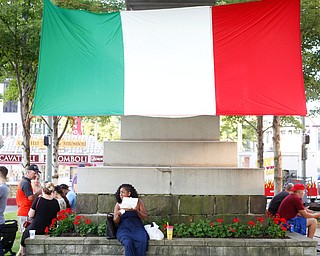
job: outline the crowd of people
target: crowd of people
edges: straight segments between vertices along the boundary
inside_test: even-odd
[[[57,185],[55,186],[52,182],[44,181],[41,185],[40,176],[41,173],[37,165],[33,164],[27,168],[26,173],[19,182],[18,185],[16,195],[16,200],[18,208],[18,222],[20,231],[22,234],[20,249],[17,255],[26,255],[25,244],[25,239],[30,236],[29,231],[31,230],[35,230],[36,234],[45,234],[45,228],[51,224],[52,219],[57,217],[58,212],[63,209],[70,208],[74,211],[76,210],[76,194],[65,184]],[[0,215],[0,229],[1,227],[1,213]],[[1,181],[1,168],[0,170],[0,183]],[[1,183],[0,185],[0,194],[1,192]]]
[[[52,219],[57,217],[57,214],[60,210],[69,208],[76,211],[76,195],[74,191],[70,190],[67,184],[55,185],[51,182],[44,181],[41,185],[40,176],[41,173],[37,165],[32,164],[27,169],[26,173],[19,182],[16,194],[16,199],[18,207],[18,218],[19,228],[22,233],[21,246],[17,255],[26,255],[25,246],[25,239],[29,237],[29,230],[35,230],[37,234],[45,234],[45,228],[51,224]],[[125,256],[144,256],[147,252],[149,237],[144,227],[143,223],[148,217],[146,209],[135,188],[130,184],[122,184],[118,188],[115,194],[116,201],[113,221],[118,225],[116,236],[120,243],[124,246]],[[288,225],[292,226],[294,231],[313,239],[317,226],[317,220],[320,216],[320,212],[314,212],[305,207],[302,200],[305,194],[305,186],[302,184],[294,184],[290,183],[286,185],[285,190],[274,196],[268,207],[268,212],[272,215],[285,219]],[[8,194],[8,187],[6,184],[8,170],[5,166],[0,166],[0,234],[5,222],[4,215]],[[135,205],[128,206],[123,202],[125,198],[135,198]],[[0,256],[4,255],[0,241]],[[32,220],[29,226],[25,225]]]
[[[284,218],[287,224],[294,229],[292,230],[303,235],[307,235],[309,238],[313,239],[317,226],[317,220],[320,216],[320,212],[314,212],[305,207],[302,200],[305,194],[305,185],[298,183],[296,184],[288,183],[285,190],[274,196],[270,203],[268,208],[268,212],[272,215],[279,215],[280,218]]]

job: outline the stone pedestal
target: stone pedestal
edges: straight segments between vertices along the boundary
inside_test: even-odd
[[[104,167],[83,167],[78,169],[78,192],[77,209],[78,213],[95,215],[99,218],[108,212],[112,212],[115,204],[114,194],[121,183],[129,183],[134,185],[144,202],[149,215],[149,221],[159,221],[166,218],[174,222],[189,222],[201,218],[206,219],[220,216],[231,221],[235,217],[254,218],[265,213],[266,199],[263,195],[264,191],[264,174],[262,169],[254,168],[237,168],[237,145],[233,142],[223,142],[219,140],[219,117],[203,116],[184,118],[160,118],[129,116],[122,117],[121,136],[121,141],[108,141],[104,143]]]
[[[204,166],[217,167],[237,167],[237,145],[233,142],[221,142],[219,138],[219,117],[207,116],[201,116],[185,118],[159,118],[132,116],[122,117],[121,136],[121,141],[108,141],[104,143],[104,164],[112,166],[190,166],[202,167]]]

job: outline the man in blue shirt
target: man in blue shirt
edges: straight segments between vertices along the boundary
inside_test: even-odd
[[[71,209],[74,213],[76,209],[76,196],[75,192],[74,192],[71,190],[69,190],[69,186],[66,184],[61,184],[60,186],[62,190],[66,196],[69,201],[69,202],[71,206]]]

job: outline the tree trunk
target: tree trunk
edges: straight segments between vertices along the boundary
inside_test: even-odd
[[[22,94],[20,100],[20,108],[22,124],[23,129],[22,134],[23,139],[22,144],[22,165],[25,169],[26,168],[31,165],[30,164],[30,140],[31,136],[30,131],[30,125],[31,121],[29,111],[29,99],[28,94],[24,91],[25,85],[23,85],[22,88]]]
[[[257,156],[258,166],[259,168],[263,168],[263,160],[264,154],[263,156],[264,151],[263,134],[263,116],[257,116],[257,140],[258,144],[257,145]]]
[[[273,119],[273,137],[274,157],[274,193],[275,195],[282,191],[282,157],[280,145],[280,117],[278,116],[274,116]]]

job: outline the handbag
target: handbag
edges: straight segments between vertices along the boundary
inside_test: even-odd
[[[26,228],[31,225],[33,219],[31,218],[29,219],[23,223],[23,227]],[[40,197],[41,198],[40,196],[36,204],[35,210],[36,210],[40,201]]]
[[[114,214],[112,213],[108,214],[107,213],[106,226],[106,238],[109,239],[116,239],[117,226],[116,225],[113,220]]]
[[[30,226],[31,222],[32,224],[32,219],[30,219],[28,220],[23,223],[23,227],[26,228],[29,226]]]

